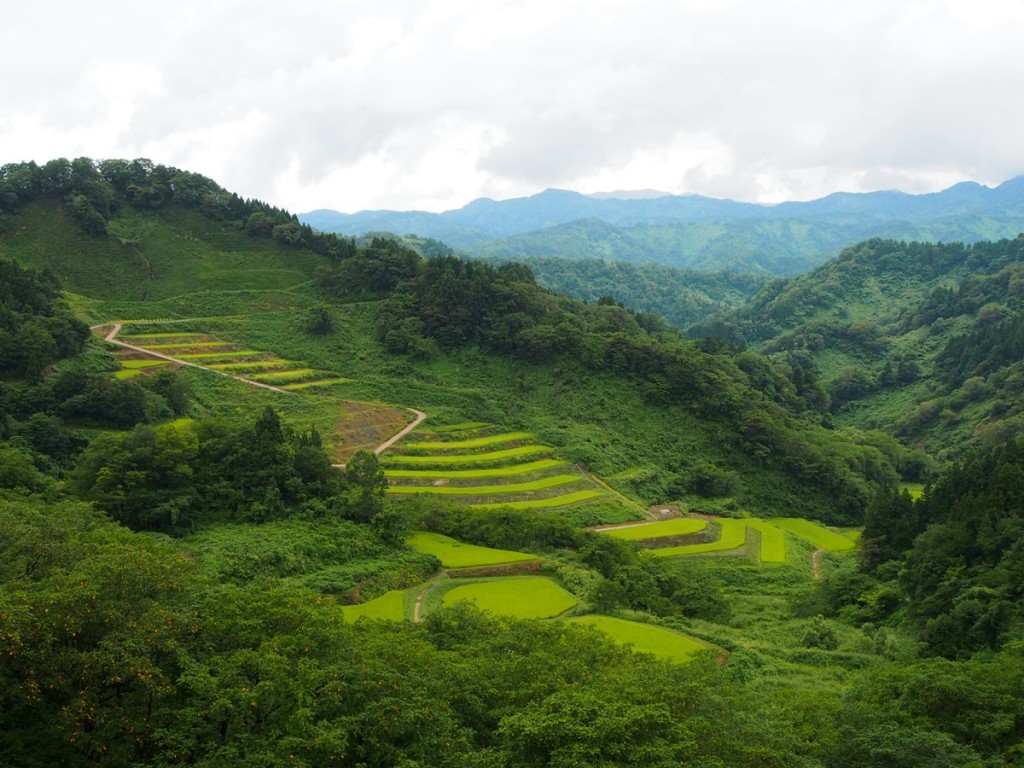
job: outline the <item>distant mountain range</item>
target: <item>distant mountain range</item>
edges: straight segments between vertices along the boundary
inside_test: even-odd
[[[362,211],[351,215],[322,209],[299,215],[300,221],[322,231],[351,235],[380,231],[433,237],[472,256],[590,258],[639,263],[652,262],[690,269],[744,271],[775,275],[799,274],[837,254],[843,247],[873,237],[907,240],[972,242],[1012,237],[1024,230],[1024,175],[992,188],[968,181],[940,192],[916,195],[895,191],[863,193],[836,193],[814,201],[763,205],[691,195],[652,196],[651,190],[638,193],[615,192],[589,196],[570,191],[550,189],[533,196],[502,201],[478,199],[459,209],[441,213],[386,211]]]

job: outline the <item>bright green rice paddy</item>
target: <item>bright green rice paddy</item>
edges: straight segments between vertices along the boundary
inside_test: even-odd
[[[536,491],[568,484],[579,481],[579,477],[575,475],[557,475],[523,483],[512,483],[501,485],[462,486],[410,486],[394,485],[389,487],[388,492],[398,494],[426,494],[464,496],[514,494]]]
[[[407,541],[408,545],[418,551],[434,555],[447,568],[462,568],[504,564],[534,560],[537,556],[532,554],[491,548],[464,543],[443,535],[429,532],[419,532],[412,535]]]
[[[678,518],[664,521],[634,525],[600,531],[612,537],[632,541],[687,535],[704,531],[707,527],[707,521],[700,518]]]
[[[679,663],[689,662],[695,653],[712,647],[675,631],[636,622],[600,615],[589,615],[565,620],[571,622],[595,626],[618,643],[632,646],[635,651],[650,654]]]
[[[384,469],[385,475],[390,478],[454,479],[489,478],[511,477],[563,466],[567,463],[557,459],[542,459],[536,461],[508,466],[459,470],[428,470]]]
[[[811,521],[799,518],[777,518],[770,521],[774,525],[810,543],[815,546],[830,552],[839,552],[850,551],[856,547],[856,543],[849,538]]]
[[[550,618],[561,614],[575,606],[577,602],[573,596],[550,579],[536,576],[523,576],[490,581],[481,581],[455,587],[444,595],[442,604],[451,605],[463,600],[472,602],[482,609],[496,614],[525,619],[534,618]]]
[[[361,617],[399,621],[405,619],[405,609],[404,605],[405,599],[404,592],[399,590],[392,590],[373,600],[355,605],[342,606],[341,611],[347,620],[353,621]]]

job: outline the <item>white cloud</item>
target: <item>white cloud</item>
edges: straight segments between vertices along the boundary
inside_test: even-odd
[[[1015,0],[812,2],[593,0],[469,2],[465,0],[349,0],[343,4],[297,0],[275,10],[239,0],[184,1],[172,7],[112,0],[89,4],[42,0],[18,5],[6,22],[0,65],[20,75],[0,81],[0,162],[68,156],[143,156],[210,176],[231,190],[300,211],[318,207],[446,209],[481,195],[499,197],[533,193],[549,186],[580,189],[651,188],[768,201],[890,186],[925,192],[968,177],[991,184],[1024,171],[1024,147],[1017,135],[1024,118],[1024,58],[1018,54],[1024,6]]]

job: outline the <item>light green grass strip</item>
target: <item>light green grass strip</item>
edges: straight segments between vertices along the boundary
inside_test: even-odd
[[[548,509],[571,505],[604,497],[605,493],[595,490],[584,490],[573,493],[541,499],[500,503],[473,504],[468,506],[484,509],[489,508],[508,507],[514,509]]]
[[[573,483],[581,480],[580,476],[563,474],[522,483],[514,483],[499,485],[469,486],[411,486],[393,485],[388,488],[388,492],[398,494],[430,494],[454,496],[472,496],[526,493]]]
[[[118,338],[125,339],[123,338],[134,339],[165,339],[169,338],[190,340],[207,334],[183,332],[157,332],[159,333],[124,334]]]
[[[441,601],[446,605],[451,605],[463,600],[474,602],[482,609],[498,614],[525,619],[532,618],[549,618],[559,615],[576,605],[577,601],[572,595],[549,579],[542,577],[528,576],[505,578],[498,580],[473,583],[457,587],[447,592]]]
[[[300,390],[315,387],[327,386],[337,384],[344,384],[351,383],[355,380],[348,378],[336,377],[283,385],[279,388],[291,391]]]
[[[907,490],[912,500],[919,500],[923,495],[925,486],[921,483],[902,483],[900,487],[903,490]]]
[[[120,365],[123,370],[136,370],[162,366],[169,365],[171,361],[161,360],[121,360]]]
[[[814,522],[800,518],[779,518],[770,520],[772,524],[808,542],[817,547],[830,552],[839,552],[850,551],[856,547],[855,542],[844,536],[828,529]]]
[[[537,559],[536,555],[513,551],[490,548],[464,543],[440,534],[427,532],[417,532],[407,540],[407,544],[414,549],[437,557],[445,568],[462,568],[523,562]]]
[[[479,463],[487,463],[551,452],[553,448],[541,445],[529,445],[508,449],[476,454],[462,454],[435,456],[390,455],[386,457],[387,463],[402,464],[432,464],[441,466],[448,465],[461,465]]]
[[[212,363],[206,366],[212,370],[242,372],[249,371],[258,371],[273,367],[284,367],[293,363],[290,361],[279,358],[265,360],[229,363]]]
[[[859,543],[861,539],[863,533],[861,529],[844,529],[839,532],[845,537],[856,543]]]
[[[566,462],[556,459],[543,459],[537,461],[502,467],[460,470],[423,470],[385,469],[384,474],[390,478],[456,479],[512,477],[552,468],[566,466]]]
[[[469,449],[526,439],[536,439],[536,434],[525,432],[511,432],[481,437],[467,440],[442,442],[427,442],[411,443],[404,446],[409,449],[424,450],[450,450]]]
[[[721,527],[721,535],[718,541],[708,543],[665,548],[649,549],[648,553],[657,557],[669,557],[682,556],[732,550],[745,546],[746,529],[747,525],[745,520],[729,519],[723,518],[715,521]]]
[[[315,369],[307,368],[299,368],[284,371],[280,371],[252,374],[248,378],[264,383],[287,382],[295,380],[293,383],[299,383],[304,380],[309,378],[310,375],[316,373]]]
[[[674,631],[640,623],[606,616],[591,615],[566,619],[569,622],[594,626],[609,636],[617,643],[631,646],[636,652],[647,653],[678,663],[685,663],[691,661],[694,654],[700,651],[710,649],[710,645]]]
[[[231,346],[230,342],[216,341],[203,341],[199,342],[182,342],[138,345],[153,350],[166,350],[184,348],[202,348]]]
[[[451,425],[441,426],[435,426],[422,430],[428,433],[445,433],[465,431],[469,431],[491,426],[489,423],[481,422],[468,421]]]
[[[760,532],[760,541],[759,560],[763,563],[786,563],[785,538],[784,531],[766,521],[758,519],[747,519],[748,526]]]
[[[196,360],[207,359],[212,360],[236,357],[260,355],[267,354],[262,352],[251,350],[239,350],[213,353],[193,353],[174,355],[174,357],[185,360]]]
[[[361,617],[400,621],[404,619],[404,593],[399,590],[392,590],[373,600],[355,605],[342,606],[341,611],[346,620],[353,621]]]
[[[707,521],[699,518],[679,518],[664,521],[625,526],[613,529],[599,531],[615,538],[632,541],[687,535],[701,532],[707,528]]]

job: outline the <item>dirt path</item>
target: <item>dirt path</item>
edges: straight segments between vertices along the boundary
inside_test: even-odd
[[[111,329],[104,338],[104,341],[138,353],[217,374],[256,387],[288,395],[295,395],[296,393],[273,386],[212,369],[202,365],[183,360],[161,353],[126,343],[116,339],[122,328],[122,323],[114,323]],[[404,428],[373,450],[378,456],[408,434],[427,417],[425,413],[416,409],[408,408],[415,416],[414,420]],[[92,327],[93,330],[105,327],[107,324]],[[333,465],[342,468],[345,464]]]
[[[374,449],[374,454],[379,455],[385,451],[408,434],[426,418],[426,413],[413,408],[408,408],[416,417],[412,422],[378,447]]]
[[[114,323],[109,333],[104,337],[104,341],[138,353],[172,362],[183,366],[187,366],[211,372],[255,387],[293,396],[296,393],[267,384],[246,379],[224,372],[215,370],[201,365],[123,342],[116,338],[122,327],[122,323]],[[102,326],[93,326],[93,329],[106,327]]]
[[[438,585],[442,577],[446,574],[446,570],[440,570],[434,577],[419,593],[416,598],[413,608],[413,614],[412,619],[413,623],[418,623],[422,621],[422,607],[427,594]]]
[[[812,552],[811,559],[811,566],[812,574],[815,579],[820,579],[822,576],[822,557],[825,550],[817,549]]]

